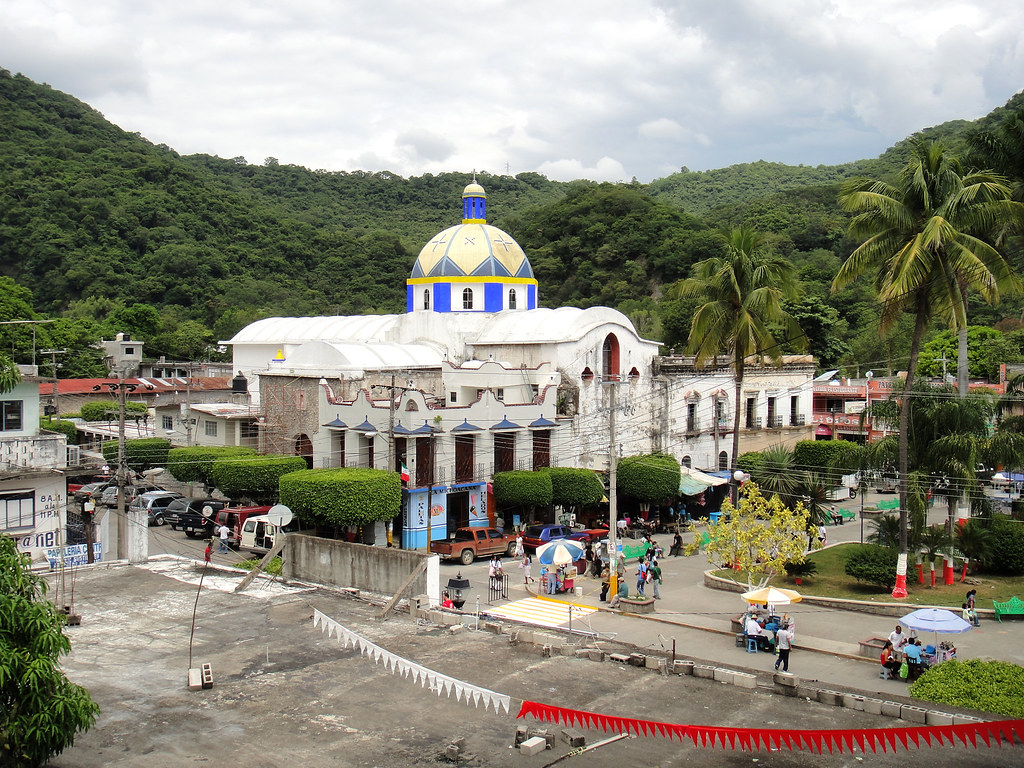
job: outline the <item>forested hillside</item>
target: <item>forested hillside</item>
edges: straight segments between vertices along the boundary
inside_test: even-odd
[[[98,370],[90,341],[123,329],[143,338],[149,354],[179,358],[212,355],[215,344],[254,319],[275,314],[343,314],[402,311],[406,279],[417,251],[433,234],[461,219],[461,192],[471,175],[450,173],[405,179],[390,173],[334,172],[282,165],[270,157],[256,163],[199,155],[185,157],[111,125],[97,111],[69,96],[0,69],[0,285],[0,320],[53,317],[61,322],[37,327],[39,345],[75,350],[64,376]],[[555,183],[534,172],[510,176],[478,175],[488,193],[488,220],[511,233],[526,249],[541,285],[541,303],[547,306],[608,304],[626,312],[644,335],[678,347],[685,339],[692,306],[663,300],[664,287],[687,275],[695,262],[717,252],[716,229],[746,224],[768,234],[772,248],[799,265],[806,298],[794,311],[805,319],[814,352],[829,367],[849,360],[884,361],[900,353],[906,333],[878,340],[873,290],[867,284],[831,297],[827,285],[852,246],[846,239],[847,217],[836,203],[840,182],[857,175],[883,177],[901,167],[911,144],[907,139],[878,158],[834,167],[795,167],[759,162],[699,173],[686,171],[648,184]],[[1022,95],[977,123],[954,121],[924,132],[961,149],[969,128],[996,131],[1022,102]],[[25,326],[0,326],[0,343],[24,363],[32,332]],[[1019,304],[978,314],[991,324],[1019,310]]]

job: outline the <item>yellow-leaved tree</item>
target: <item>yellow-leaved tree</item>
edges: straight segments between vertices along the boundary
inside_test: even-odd
[[[755,483],[747,482],[741,490],[738,507],[734,507],[728,499],[722,504],[722,519],[709,527],[707,539],[698,534],[686,550],[686,554],[695,554],[703,544],[709,564],[729,567],[747,574],[747,583],[750,588],[763,586],[775,575],[783,571],[787,562],[796,563],[803,562],[806,548],[809,512],[800,501],[793,508],[787,507],[774,493],[769,499],[762,494]]]

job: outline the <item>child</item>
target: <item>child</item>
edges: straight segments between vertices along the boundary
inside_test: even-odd
[[[532,559],[528,553],[524,553],[521,562],[521,566],[524,576],[524,584],[528,584],[532,581],[535,581],[531,574]]]

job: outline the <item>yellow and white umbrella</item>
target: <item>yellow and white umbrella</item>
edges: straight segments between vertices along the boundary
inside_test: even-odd
[[[746,603],[754,604],[785,605],[802,601],[802,597],[798,592],[789,589],[773,587],[764,587],[759,589],[754,590],[743,593],[741,596]]]

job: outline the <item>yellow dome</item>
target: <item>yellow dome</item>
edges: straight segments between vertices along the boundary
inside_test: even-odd
[[[412,278],[427,277],[488,276],[533,278],[532,269],[523,250],[509,234],[494,226],[482,223],[465,223],[445,229],[429,241],[421,250],[412,271]]]
[[[471,196],[486,197],[484,188],[479,184],[474,181],[466,186],[462,194],[463,198]]]

